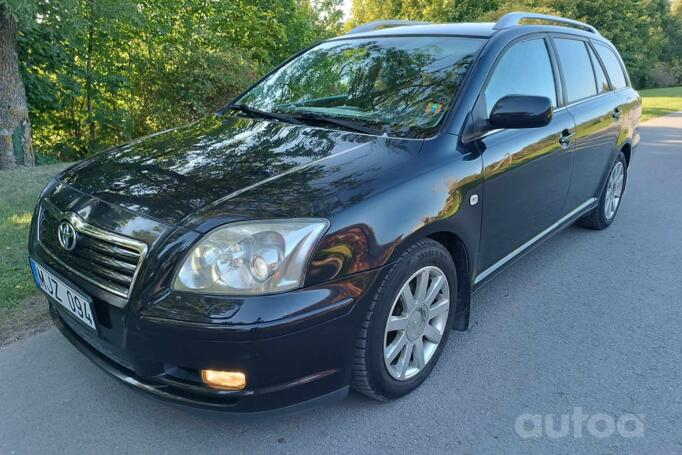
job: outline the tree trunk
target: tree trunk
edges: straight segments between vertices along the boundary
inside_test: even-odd
[[[32,148],[30,123],[25,88],[21,77],[17,52],[17,24],[6,12],[4,6],[0,4],[0,169],[10,169],[16,167],[14,152],[13,135],[19,135],[19,143],[23,150],[23,165],[34,166],[35,160]]]

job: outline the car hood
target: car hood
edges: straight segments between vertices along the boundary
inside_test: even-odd
[[[253,193],[257,187],[266,184],[271,190],[261,198],[252,195],[250,212],[265,216],[288,214],[300,217],[300,205],[287,198],[287,208],[277,204],[277,191],[272,191],[272,182],[285,175],[288,194],[294,181],[308,189],[307,198],[315,198],[316,191],[306,179],[326,176],[323,185],[329,189],[330,180],[342,179],[351,172],[356,174],[371,167],[373,176],[388,163],[382,155],[365,160],[366,166],[358,165],[358,161],[378,151],[383,155],[389,149],[397,153],[419,150],[420,141],[398,140],[334,130],[226,115],[211,115],[195,123],[142,138],[90,158],[65,171],[59,178],[71,187],[107,202],[170,224],[184,224],[183,220],[198,212],[215,215],[215,210],[220,207],[227,209],[226,201],[245,192]],[[345,166],[346,172],[338,168],[343,163],[354,163],[355,167]],[[342,191],[343,183],[337,182],[335,191]],[[194,215],[192,224],[200,223]],[[298,179],[292,179],[291,174],[298,174]],[[314,177],[310,174],[312,166],[315,170]],[[359,185],[356,177],[353,185]]]

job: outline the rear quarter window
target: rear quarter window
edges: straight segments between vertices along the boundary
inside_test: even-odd
[[[617,56],[611,49],[604,45],[599,43],[594,43],[598,54],[605,66],[614,89],[618,89],[627,87],[627,81],[623,69]]]

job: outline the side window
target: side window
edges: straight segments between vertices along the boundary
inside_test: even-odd
[[[614,89],[619,89],[627,86],[626,78],[619,60],[615,53],[608,47],[598,43],[594,43],[597,51],[603,62]]]
[[[566,88],[566,96],[569,103],[583,99],[597,94],[597,90],[595,81],[595,77],[589,55],[585,44],[582,40],[555,38],[554,40],[557,51],[563,72]]]
[[[597,57],[588,45],[588,49],[592,63],[595,73],[597,85],[598,92],[601,93],[609,91],[609,85],[606,76],[602,67]]]
[[[547,48],[544,39],[540,38],[524,41],[516,45],[502,55],[484,92],[488,116],[499,99],[511,95],[521,95],[544,96],[550,98],[553,106],[557,107],[556,96],[556,90],[552,67]]]

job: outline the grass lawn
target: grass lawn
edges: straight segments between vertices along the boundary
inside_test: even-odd
[[[69,165],[67,163],[33,168],[21,168],[11,171],[0,171],[0,346],[9,335],[10,330],[14,332],[17,327],[36,322],[32,314],[21,315],[27,307],[39,307],[40,303],[27,260],[27,246],[28,232],[35,203],[40,192],[52,176]]]
[[[665,115],[682,110],[682,87],[672,87],[674,88],[651,89],[638,91],[643,98],[643,105],[642,122],[652,118]]]
[[[0,347],[12,341],[42,330],[50,326],[50,319],[44,297],[40,294],[34,284],[28,264],[26,247],[33,208],[41,191],[50,178],[69,165],[67,164],[55,164],[33,168],[21,168],[11,171],[0,171]]]

